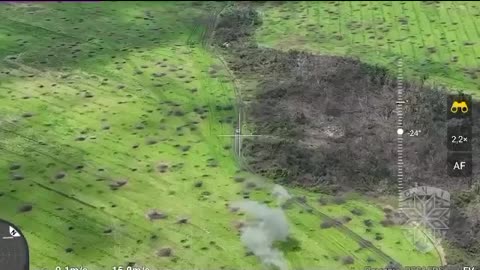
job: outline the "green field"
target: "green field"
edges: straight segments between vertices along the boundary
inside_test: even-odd
[[[272,2],[262,7],[263,24],[257,32],[256,38],[261,45],[284,49],[302,49],[324,54],[331,54],[353,56],[370,63],[384,65],[396,71],[398,58],[402,59],[405,72],[410,78],[425,79],[428,83],[461,89],[476,95],[480,89],[480,19],[480,3],[471,1],[363,1],[319,1],[315,2],[284,2],[280,4]]]
[[[226,206],[229,202],[242,199],[246,184],[233,181],[239,169],[231,149],[232,139],[218,135],[232,134],[236,115],[234,105],[234,89],[228,74],[212,51],[202,45],[205,22],[222,8],[222,3],[148,2],[103,3],[2,4],[0,30],[0,190],[0,217],[19,225],[30,243],[32,267],[52,269],[56,266],[84,266],[91,270],[135,263],[152,268],[177,269],[260,269],[262,264],[253,256],[247,256],[232,223],[242,218],[230,212]],[[359,242],[336,228],[320,229],[322,218],[295,205],[286,212],[291,226],[291,236],[301,249],[279,244],[292,268],[325,267],[329,269],[357,269],[363,265],[384,266],[389,262],[370,249],[359,249]],[[403,236],[401,228],[380,226],[383,215],[381,207],[361,198],[354,198],[341,205],[320,206],[317,202],[318,195],[299,190],[293,192],[307,195],[309,203],[334,218],[349,215],[352,219],[346,226],[404,265],[439,265],[439,257],[435,252],[419,253]],[[167,219],[151,221],[145,217],[150,209],[157,209],[169,215]],[[272,199],[267,188],[253,191],[252,197],[260,201]],[[173,257],[158,257],[155,251],[165,247],[173,248]],[[363,208],[364,216],[356,216],[348,214],[354,208]],[[355,260],[353,264],[343,265],[341,259],[351,255]],[[364,219],[372,219],[373,227],[367,233]],[[24,205],[32,205],[31,211],[19,211]],[[188,218],[188,224],[178,224],[179,218]],[[374,240],[377,233],[383,236],[383,240]],[[246,175],[247,180],[256,176]]]

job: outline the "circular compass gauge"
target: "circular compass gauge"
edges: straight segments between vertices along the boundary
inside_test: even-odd
[[[21,232],[17,227],[10,223],[4,220],[0,220],[0,269],[19,270],[29,270],[29,254],[28,245],[26,240]]]

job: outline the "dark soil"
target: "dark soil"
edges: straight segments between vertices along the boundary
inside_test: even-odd
[[[157,256],[162,257],[169,257],[171,256],[173,252],[171,248],[167,247],[166,247],[159,249],[157,252]]]
[[[55,175],[55,179],[59,180],[64,178],[66,175],[66,173],[64,172],[59,172]]]
[[[342,264],[347,265],[353,264],[354,262],[354,258],[351,256],[345,256],[347,257],[343,257],[342,260]]]
[[[116,190],[121,187],[127,184],[128,182],[127,180],[121,179],[123,180],[118,180],[111,183],[109,185],[112,190]]]
[[[16,173],[12,175],[12,179],[17,181],[19,180],[23,180],[24,178],[25,177],[21,174]]]
[[[165,219],[169,216],[165,213],[161,212],[157,210],[152,210],[147,213],[147,218],[150,220],[154,220]]]
[[[33,205],[31,204],[25,204],[21,205],[18,209],[18,212],[22,213],[27,212],[28,212],[32,211],[33,207]]]
[[[250,169],[287,185],[300,186],[324,192],[339,193],[343,191],[356,190],[375,197],[384,194],[397,194],[396,164],[397,160],[397,115],[396,110],[397,88],[396,74],[382,67],[369,65],[352,58],[318,55],[297,51],[286,52],[258,47],[252,37],[253,29],[262,21],[250,5],[232,6],[222,15],[215,31],[215,42],[226,58],[229,67],[238,79],[258,82],[246,112],[248,124],[255,127],[252,133],[268,136],[245,139],[243,149]],[[467,208],[480,200],[480,188],[472,189],[473,179],[449,177],[446,171],[447,145],[447,90],[426,86],[420,81],[404,82],[404,145],[403,149],[405,182],[409,185],[432,186],[449,191],[453,198],[449,233],[446,239],[473,256],[480,253],[480,217],[472,217],[466,214]],[[480,131],[478,123],[473,123],[472,138],[479,137]],[[479,101],[471,105],[473,116],[480,113]],[[461,258],[453,257],[447,260],[452,264],[462,263]],[[420,136],[409,136],[408,130],[421,130]],[[479,140],[473,140],[472,149],[479,149]],[[478,163],[479,155],[473,155],[473,164]],[[473,175],[478,175],[479,167],[474,165]],[[364,220],[368,228],[373,225],[370,220]],[[327,222],[321,226],[328,228],[331,224]],[[389,226],[391,222],[386,220],[383,225]],[[355,210],[353,215],[362,215]]]
[[[187,224],[189,220],[187,219],[189,218],[182,217],[178,219],[177,222],[179,224]]]
[[[21,165],[19,164],[11,164],[9,168],[11,170],[17,170],[21,168]]]

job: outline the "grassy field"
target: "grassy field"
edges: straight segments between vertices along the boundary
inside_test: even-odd
[[[158,5],[127,3],[121,4],[66,5],[62,4],[4,6],[2,17],[11,18],[0,26],[8,38],[2,41],[2,134],[2,202],[11,207],[2,207],[2,214],[23,227],[32,247],[32,266],[86,265],[93,269],[101,269],[130,260],[144,265],[186,268],[201,267],[255,265],[255,259],[232,256],[225,262],[216,254],[243,254],[243,248],[230,229],[230,219],[225,213],[225,201],[236,196],[237,187],[229,185],[236,168],[231,153],[223,148],[231,144],[215,135],[231,132],[231,123],[219,123],[232,115],[233,90],[220,78],[212,78],[207,72],[214,63],[212,56],[199,46],[187,46],[188,39],[199,40],[201,31],[195,31],[194,18],[200,16],[199,9],[188,4],[170,3]],[[149,209],[158,209],[170,215],[167,220],[152,222],[144,218]],[[177,258],[155,258],[155,251],[163,246],[172,247]],[[34,205],[30,213],[17,213],[18,206],[26,203]],[[126,185],[113,191],[109,186],[119,180],[128,180]],[[177,216],[190,218],[191,225],[176,225]],[[21,165],[20,169],[12,171],[7,168],[14,163]],[[193,188],[196,181],[205,181],[203,188]],[[23,181],[11,181],[16,176],[24,177]],[[175,13],[182,8],[183,18]],[[72,248],[74,252],[66,253],[66,248]]]
[[[320,1],[315,3],[307,2],[298,2],[270,3],[263,6],[263,24],[255,36],[261,45],[284,49],[304,49],[320,53],[353,56],[370,63],[388,66],[393,70],[397,70],[397,59],[402,58],[405,72],[410,78],[425,79],[430,83],[464,90],[476,95],[480,89],[480,49],[478,45],[480,41],[480,5],[476,2],[424,1]]]
[[[340,199],[332,196],[315,194],[299,189],[290,189],[291,194],[300,197],[304,197],[308,208],[303,207],[298,204],[294,204],[287,208],[286,213],[293,226],[292,237],[301,243],[301,250],[296,250],[294,246],[285,245],[283,250],[292,266],[307,269],[314,267],[325,267],[319,269],[360,269],[366,266],[383,267],[390,262],[373,249],[366,247],[351,234],[357,234],[363,238],[362,242],[367,240],[384,253],[403,265],[440,265],[440,255],[436,249],[425,253],[419,252],[412,243],[412,239],[407,236],[405,229],[400,226],[383,226],[381,223],[385,216],[384,210],[375,203],[355,194],[351,194]],[[325,218],[322,213],[341,222],[351,231],[347,232],[333,226],[323,228],[322,224],[329,223],[330,219]],[[252,191],[252,197],[259,201],[265,200],[268,195],[263,189]],[[354,264],[345,266],[343,260],[348,257],[354,258]],[[316,250],[312,255],[305,253],[305,250]],[[312,266],[311,261],[315,262]]]
[[[220,3],[197,4],[178,2],[147,3],[143,2],[108,3],[80,4],[2,4],[0,30],[0,191],[0,217],[16,223],[26,235],[30,245],[32,267],[85,266],[90,270],[107,269],[115,265],[137,264],[159,269],[258,269],[262,267],[254,256],[247,256],[232,223],[241,217],[231,214],[226,206],[229,201],[242,199],[245,184],[232,181],[238,168],[231,150],[231,139],[217,135],[233,133],[235,115],[233,86],[213,54],[201,45],[202,23],[212,13],[221,8]],[[297,207],[287,210],[293,236],[300,244],[301,250],[283,246],[291,267],[318,267],[354,269],[364,265],[384,266],[387,262],[369,249],[359,249],[358,243],[335,228],[320,230],[322,219]],[[436,265],[439,259],[434,253],[419,253],[403,239],[400,228],[379,226],[383,217],[380,207],[354,198],[343,205],[332,205],[324,210],[335,216],[346,213],[353,207],[362,207],[375,225],[375,231],[366,233],[362,223],[365,218],[352,216],[349,227],[370,241],[377,231],[385,236],[383,240],[372,240],[374,244],[403,264]],[[155,208],[169,216],[165,219],[150,221],[145,214]],[[268,190],[261,189],[251,196],[261,200],[272,199]],[[158,257],[155,251],[166,247],[172,248],[174,256]],[[356,259],[354,264],[342,266],[341,258],[349,255]],[[181,218],[188,218],[188,224],[177,223]],[[316,195],[307,193],[313,205]]]

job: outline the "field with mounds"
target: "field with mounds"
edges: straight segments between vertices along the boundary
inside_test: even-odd
[[[395,71],[397,60],[402,57],[406,73],[410,78],[437,85],[444,85],[450,88],[462,89],[466,92],[477,94],[480,89],[480,9],[478,2],[468,1],[335,1],[301,2],[274,1],[261,7],[263,23],[256,35],[259,44],[282,49],[302,49],[324,54],[333,54],[357,57],[366,62],[387,66]]]
[[[29,241],[32,268],[85,267],[89,270],[108,269],[113,266],[144,266],[154,269],[262,269],[262,263],[242,245],[236,223],[244,216],[228,208],[231,202],[249,198],[276,207],[270,186],[258,177],[242,172],[233,152],[231,138],[222,135],[233,134],[236,116],[234,88],[231,76],[208,45],[208,26],[225,4],[217,2],[194,3],[186,2],[103,2],[96,3],[0,4],[0,114],[0,217],[18,225]],[[320,195],[302,190],[290,190],[292,194],[305,196],[303,204],[294,204],[285,210],[290,228],[289,241],[274,244],[284,254],[289,268],[357,269],[366,265],[383,267],[393,260],[405,265],[440,265],[440,255],[434,250],[422,254],[405,237],[400,227],[381,225],[386,213],[381,207],[361,197],[336,198],[325,195],[319,204]]]

